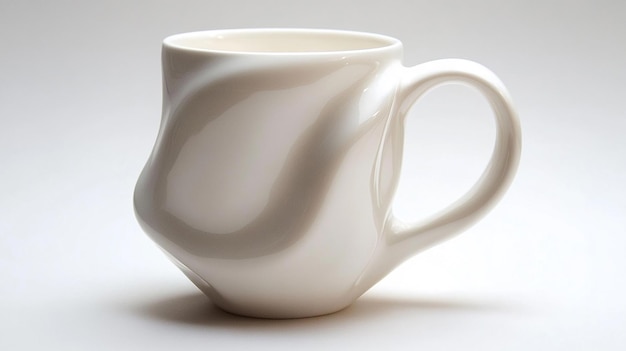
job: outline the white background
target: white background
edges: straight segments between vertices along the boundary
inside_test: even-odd
[[[25,1],[0,1],[0,350],[107,350],[243,348],[251,349],[332,348],[451,350],[626,350],[626,156],[626,83],[626,4],[622,1],[293,1]],[[135,222],[131,202],[134,183],[152,147],[159,123],[161,100],[160,45],[163,36],[193,30],[240,27],[306,27],[360,30],[392,35],[404,41],[406,66],[438,58],[457,57],[475,60],[497,72],[514,96],[523,128],[523,153],[517,178],[499,206],[478,224],[465,233],[406,262],[345,311],[329,316],[302,320],[270,321],[235,317],[216,310],[146,237]],[[482,97],[467,87],[445,86],[428,95],[415,107],[407,127],[405,170],[395,208],[401,217],[416,219],[449,203],[471,185],[486,164],[493,141],[492,115]]]

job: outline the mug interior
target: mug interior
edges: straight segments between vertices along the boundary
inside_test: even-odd
[[[242,30],[223,30],[185,33],[171,36],[165,39],[164,44],[181,49],[224,52],[259,53],[302,53],[352,51],[378,49],[400,44],[398,40],[387,36],[376,34],[357,32],[329,30],[287,29],[244,29]]]

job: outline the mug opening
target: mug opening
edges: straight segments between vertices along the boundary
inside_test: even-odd
[[[334,30],[304,29],[242,29],[238,30],[221,30],[185,33],[170,36],[164,40],[164,45],[186,50],[214,52],[245,53],[266,53],[278,54],[283,53],[287,54],[302,53],[332,53],[348,51],[361,51],[381,49],[400,44],[397,39],[377,34],[358,32]]]

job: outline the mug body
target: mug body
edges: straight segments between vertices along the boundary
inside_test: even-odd
[[[400,41],[380,35],[339,31],[290,29],[209,31],[183,34],[166,38],[163,47],[164,100],[161,126],[153,151],[137,183],[134,202],[137,218],[146,232],[214,303],[231,312],[259,317],[282,318],[302,317],[331,313],[346,307],[372,285],[367,272],[376,254],[388,207],[384,198],[388,197],[398,168],[392,164],[398,155],[380,155],[395,152],[393,147],[384,147],[385,137],[393,127],[390,121],[398,79],[402,49]]]

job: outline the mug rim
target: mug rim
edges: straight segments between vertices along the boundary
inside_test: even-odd
[[[173,49],[192,52],[237,55],[306,55],[328,55],[366,53],[374,53],[403,48],[400,40],[386,35],[368,32],[345,30],[301,28],[243,28],[241,29],[222,29],[187,32],[171,35],[163,39],[163,47]],[[269,41],[275,41],[274,45],[286,45],[287,43],[278,44],[278,41],[290,39],[291,47],[284,49],[271,49]],[[241,47],[246,40],[252,46],[256,45],[257,49],[252,48],[244,49],[236,49],[236,39],[240,42]],[[295,39],[307,41],[308,43],[295,42]],[[263,48],[260,38],[267,42]]]

